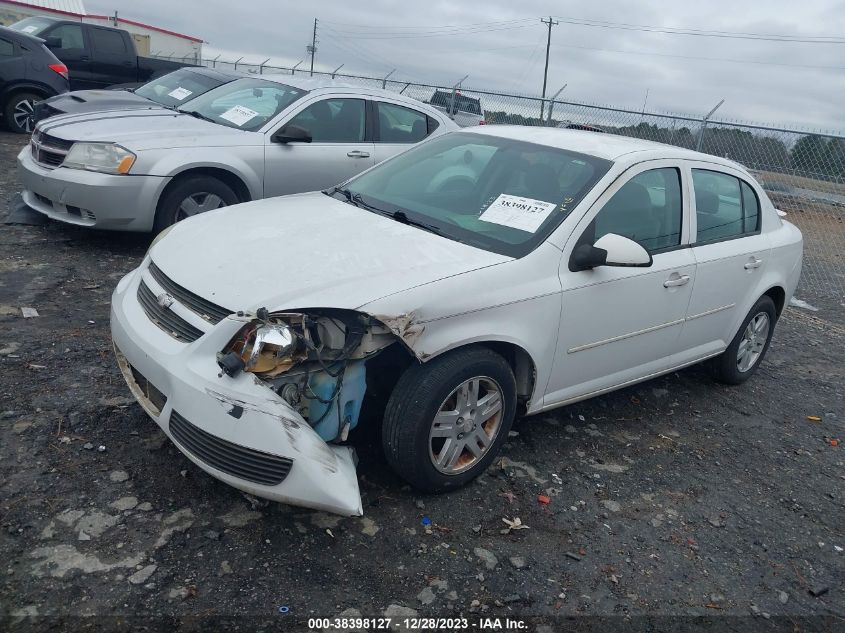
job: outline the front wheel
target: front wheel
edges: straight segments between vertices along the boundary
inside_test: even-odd
[[[168,190],[164,195],[156,212],[153,232],[158,233],[169,226],[189,217],[239,202],[237,195],[229,186],[217,179],[209,176],[197,176],[186,178]]]
[[[21,92],[12,95],[5,103],[3,112],[5,123],[9,130],[15,133],[26,134],[31,133],[35,126],[35,120],[34,116],[35,104],[42,100],[41,96],[30,92]]]
[[[713,365],[716,378],[721,382],[729,384],[740,384],[752,376],[761,362],[767,351],[773,334],[777,317],[777,313],[773,300],[768,296],[764,295],[756,303],[743,321],[737,333],[731,343],[722,355],[714,359]]]
[[[401,376],[387,404],[382,432],[382,442],[387,461],[400,476],[417,488],[429,492],[441,492],[462,486],[483,472],[495,457],[508,435],[516,410],[516,385],[512,369],[501,356],[486,348],[474,347],[451,352],[422,365],[413,365]]]

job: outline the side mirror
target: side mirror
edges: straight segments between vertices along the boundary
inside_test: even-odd
[[[62,40],[60,37],[50,36],[45,39],[45,44],[47,48],[54,49],[62,49]]]
[[[312,136],[306,129],[293,125],[287,125],[277,132],[271,137],[271,141],[277,143],[285,144],[293,142],[301,142],[308,143],[312,142]]]
[[[648,267],[652,265],[653,259],[646,249],[636,242],[628,238],[615,234],[610,233],[603,236],[592,245],[583,244],[575,248],[570,259],[570,270],[574,272],[592,269],[601,266],[628,267]]]

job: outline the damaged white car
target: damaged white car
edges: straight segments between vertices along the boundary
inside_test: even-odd
[[[796,287],[801,269],[801,232],[780,217],[754,179],[736,163],[695,152],[607,134],[540,128],[487,126],[436,137],[332,189],[248,203],[194,217],[159,234],[140,267],[119,282],[112,301],[112,333],[119,365],[136,399],[190,460],[218,479],[257,496],[348,515],[362,513],[353,450],[344,443],[357,425],[379,423],[371,414],[361,421],[362,404],[383,411],[382,438],[386,459],[401,476],[420,490],[441,491],[462,485],[481,473],[495,457],[516,414],[535,414],[708,359],[721,380],[737,384],[752,375],[766,351],[778,316]]]

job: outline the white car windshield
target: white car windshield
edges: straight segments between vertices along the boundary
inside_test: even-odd
[[[258,79],[244,78],[215,88],[177,109],[222,125],[248,131],[256,131],[296,100],[308,92],[288,85]]]
[[[551,233],[607,171],[612,162],[596,157],[541,145],[474,133],[451,133],[424,143],[374,168],[328,193],[374,212],[379,212],[455,240],[505,255],[520,257],[531,251]]]
[[[155,79],[137,88],[134,92],[138,95],[163,105],[173,107],[183,104],[229,81],[223,77],[208,75],[185,67]]]

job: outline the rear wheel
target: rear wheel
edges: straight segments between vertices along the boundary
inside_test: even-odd
[[[169,189],[164,195],[156,212],[154,227],[154,232],[157,233],[171,225],[186,218],[222,207],[237,204],[239,200],[236,194],[229,186],[217,179],[210,176],[196,176],[186,178]]]
[[[729,384],[740,384],[752,376],[761,362],[767,351],[773,334],[777,317],[777,313],[773,300],[768,296],[764,296],[759,299],[743,321],[736,335],[724,353],[713,361],[714,372],[717,380]]]
[[[516,385],[510,366],[502,357],[486,348],[477,347],[457,350],[422,365],[414,365],[407,369],[394,388],[386,408],[382,433],[382,442],[387,461],[398,474],[415,487],[428,492],[441,492],[462,486],[483,472],[495,457],[508,434],[516,409]]]
[[[35,126],[34,112],[35,104],[43,99],[40,95],[30,92],[18,92],[9,97],[4,105],[3,111],[5,124],[11,132],[24,134],[31,133]]]

